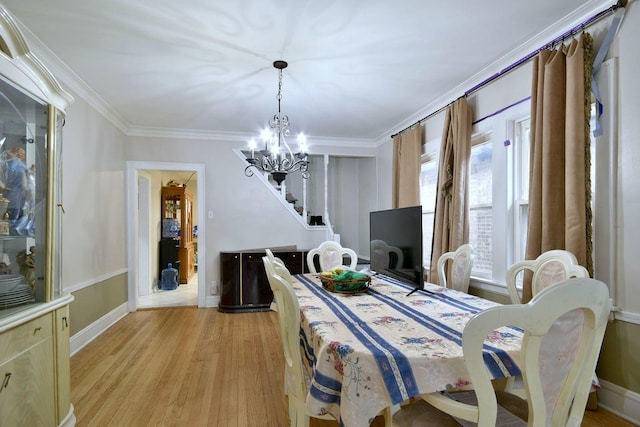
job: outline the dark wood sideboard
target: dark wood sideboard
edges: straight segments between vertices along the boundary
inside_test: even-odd
[[[220,301],[217,309],[222,312],[242,312],[269,311],[274,297],[270,287],[262,259],[267,254],[263,251],[257,250],[250,251],[221,252],[221,272]],[[282,260],[292,274],[309,273],[306,263],[307,251],[281,251],[273,250],[274,255]]]

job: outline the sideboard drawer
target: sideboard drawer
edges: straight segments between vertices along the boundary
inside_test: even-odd
[[[53,335],[53,329],[52,314],[49,313],[18,326],[0,335],[0,361],[8,360],[20,353],[21,353]]]

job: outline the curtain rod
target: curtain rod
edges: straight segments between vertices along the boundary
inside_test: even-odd
[[[621,7],[625,8],[628,0],[619,0],[617,3],[589,18],[580,24],[572,28],[561,35],[512,64],[491,76],[465,92],[463,96],[466,97],[496,79],[511,71],[531,59],[540,52],[546,49],[551,48],[560,42],[564,41],[568,37],[575,35],[579,31],[592,24],[608,14],[616,10]],[[393,138],[416,125],[445,110],[449,103],[394,134],[390,136]]]

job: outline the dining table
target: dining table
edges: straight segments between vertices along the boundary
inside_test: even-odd
[[[383,409],[406,401],[423,393],[472,389],[462,350],[462,333],[466,324],[476,313],[499,304],[482,298],[425,282],[423,289],[410,293],[415,288],[395,279],[381,274],[374,275],[365,291],[357,293],[336,293],[324,288],[318,276],[311,274],[295,275],[293,286],[299,302],[301,315],[300,340],[305,366],[310,379],[310,385],[305,404],[309,414],[331,414],[345,427],[368,426]],[[518,366],[523,331],[513,327],[504,327],[490,333],[485,342],[484,359],[491,376],[497,378],[521,375]]]

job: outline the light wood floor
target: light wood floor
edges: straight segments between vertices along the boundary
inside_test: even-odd
[[[276,313],[223,314],[214,309],[199,309],[191,307],[182,307],[139,311],[128,315],[71,358],[71,395],[79,427],[111,426],[118,427],[157,426],[284,427],[289,425],[286,398],[283,394],[283,361]],[[583,426],[633,426],[603,410],[586,412]],[[314,427],[334,427],[339,424],[315,419],[310,423]],[[382,420],[377,417],[372,426],[383,426]]]

